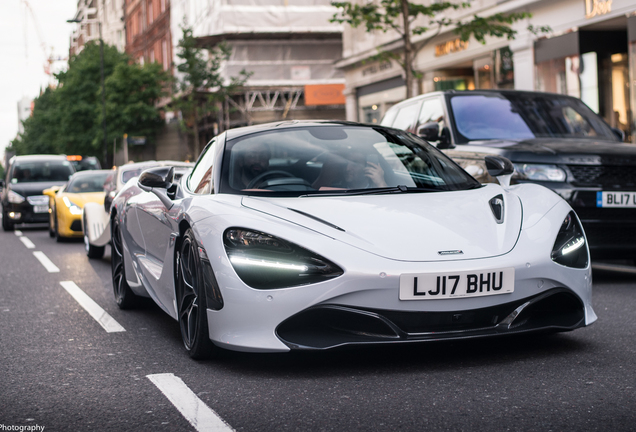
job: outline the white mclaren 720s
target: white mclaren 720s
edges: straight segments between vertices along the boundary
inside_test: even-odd
[[[224,349],[252,352],[283,352],[293,350],[323,350],[355,345],[409,343],[542,332],[547,333],[568,331],[589,325],[597,319],[592,306],[592,278],[587,240],[578,218],[566,201],[549,189],[535,184],[509,184],[514,168],[506,158],[491,155],[485,159],[489,172],[500,184],[480,184],[443,153],[411,133],[384,127],[337,121],[289,121],[229,130],[210,140],[192,171],[176,181],[172,167],[154,167],[128,182],[116,196],[110,209],[112,248],[112,277],[116,302],[122,308],[133,308],[141,297],[149,297],[178,322],[186,351],[194,358],[206,358]]]

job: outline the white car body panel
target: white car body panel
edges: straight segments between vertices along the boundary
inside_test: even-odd
[[[105,212],[103,204],[91,203],[86,203],[83,208],[82,223],[83,232],[88,236],[89,243],[96,246],[104,246],[110,243],[110,219],[108,213]]]

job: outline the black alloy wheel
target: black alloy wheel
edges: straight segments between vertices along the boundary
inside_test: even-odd
[[[55,207],[50,204],[49,209],[49,235],[51,238],[55,238],[53,214],[55,210]]]
[[[64,238],[60,235],[59,230],[59,226],[57,214],[56,209],[54,209],[54,235],[57,242],[63,242],[64,240]]]
[[[183,238],[177,256],[177,285],[176,289],[179,325],[185,349],[193,359],[204,359],[212,357],[218,350],[209,338],[206,301],[203,283],[202,271],[197,242],[192,229],[188,229]]]
[[[130,309],[136,306],[138,298],[131,290],[126,280],[125,271],[125,267],[123,251],[122,235],[117,217],[111,218],[111,242],[112,246],[111,259],[112,278],[115,300],[120,309]]]

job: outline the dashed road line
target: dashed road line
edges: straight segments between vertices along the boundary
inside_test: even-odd
[[[17,230],[14,230],[14,234],[19,237],[23,235],[23,233],[19,230],[15,229]]]
[[[34,249],[35,247],[35,246],[31,240],[24,236],[20,236],[19,238],[22,243],[29,249]]]
[[[105,330],[110,333],[113,332],[123,332],[126,330],[113,318],[72,281],[62,281],[60,284]]]
[[[147,375],[147,378],[157,386],[168,399],[198,432],[227,432],[235,430],[230,426],[201,400],[196,395],[180,378],[170,373]]]
[[[50,273],[56,273],[60,272],[60,270],[43,252],[39,251],[34,251],[33,254]]]

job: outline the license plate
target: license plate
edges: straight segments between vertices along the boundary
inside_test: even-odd
[[[479,271],[436,273],[401,274],[400,279],[399,300],[428,300],[485,296],[514,292],[515,268],[502,268]]]
[[[598,191],[597,194],[597,207],[601,207],[628,208],[636,208],[636,192],[616,192]]]
[[[48,205],[38,205],[34,206],[34,213],[47,213],[49,209]]]

